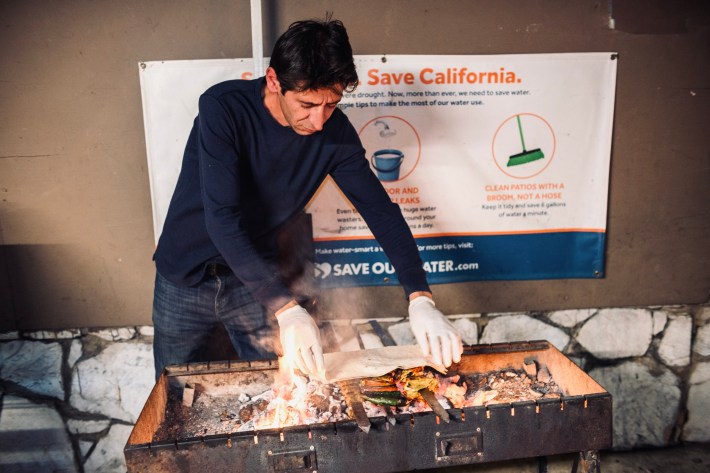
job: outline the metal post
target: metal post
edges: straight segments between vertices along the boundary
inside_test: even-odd
[[[251,0],[251,20],[252,42],[254,77],[256,78],[264,75],[263,62],[264,62],[263,51],[262,13],[261,0]]]
[[[541,456],[539,457],[538,458],[538,473],[548,473],[548,468],[547,457],[545,456]]]

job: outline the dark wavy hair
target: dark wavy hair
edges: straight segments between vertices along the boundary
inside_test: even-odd
[[[323,20],[306,20],[293,23],[284,34],[280,36],[275,45],[270,60],[270,66],[275,70],[283,94],[289,90],[302,91],[341,86],[345,92],[352,92],[358,84],[358,78],[354,63],[352,50],[346,30],[342,22],[327,18]]]

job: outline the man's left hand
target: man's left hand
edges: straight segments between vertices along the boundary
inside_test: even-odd
[[[434,300],[426,296],[420,296],[413,299],[409,305],[409,318],[411,329],[424,355],[430,355],[434,361],[447,367],[454,362],[459,362],[463,351],[461,336],[457,330],[435,306]]]

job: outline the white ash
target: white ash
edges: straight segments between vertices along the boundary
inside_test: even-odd
[[[215,390],[205,390],[196,385],[194,402],[191,407],[182,406],[180,389],[172,389],[169,393],[165,419],[153,438],[153,442],[183,438],[189,438],[283,427],[293,425],[307,425],[317,423],[347,420],[345,400],[339,388],[334,385],[327,385],[311,379],[303,386],[305,394],[302,401],[292,395],[295,391],[281,387],[281,390],[289,391],[286,396],[277,397],[275,388],[269,388],[262,393],[251,396],[239,391],[243,388],[237,385],[228,390],[224,385],[219,388],[218,395],[214,395]]]

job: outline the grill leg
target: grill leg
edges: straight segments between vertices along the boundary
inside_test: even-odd
[[[542,457],[538,457],[538,469],[539,473],[548,473],[547,457],[545,456],[540,456]]]
[[[601,465],[599,453],[597,450],[589,450],[580,452],[574,463],[572,473],[601,473]]]

